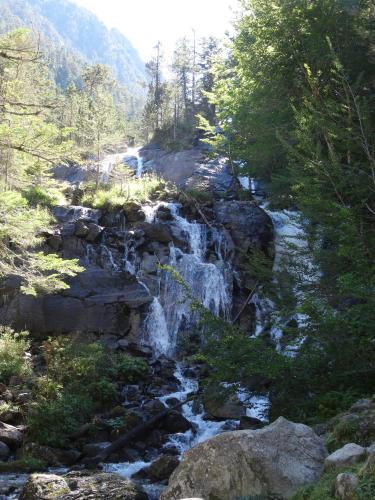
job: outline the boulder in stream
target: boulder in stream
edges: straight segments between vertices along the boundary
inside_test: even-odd
[[[147,500],[147,495],[136,485],[132,481],[124,479],[116,474],[111,474],[94,471],[83,471],[79,472],[73,472],[63,476],[59,476],[52,474],[31,474],[21,493],[20,500],[46,500],[59,498],[61,500],[85,499],[106,500]]]
[[[316,435],[311,428],[302,424],[295,424],[281,417],[273,423],[261,430],[248,430],[223,433],[202,443],[186,452],[180,464],[170,478],[169,485],[161,496],[161,500],[178,500],[182,498],[199,497],[207,499],[233,500],[240,497],[259,496],[275,496],[287,499],[296,488],[318,481],[324,470],[324,463],[327,453],[323,440]]]

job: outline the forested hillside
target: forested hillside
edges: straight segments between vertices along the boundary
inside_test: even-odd
[[[375,163],[374,122],[374,33],[375,9],[372,1],[308,0],[272,1],[256,0],[245,2],[243,14],[237,24],[237,34],[232,44],[230,57],[216,67],[215,88],[210,100],[216,107],[216,120],[207,130],[213,144],[232,158],[243,162],[241,172],[264,182],[271,198],[271,207],[299,209],[309,237],[309,250],[313,255],[318,272],[304,259],[298,270],[292,294],[296,296],[302,290],[304,299],[297,309],[305,321],[284,326],[284,331],[300,346],[297,354],[279,373],[275,398],[281,406],[276,412],[313,420],[321,414],[330,413],[357,395],[372,390],[375,377],[374,350],[374,272],[375,224],[374,167]],[[283,315],[290,307],[286,295],[279,291],[279,306]],[[270,284],[273,300],[276,285],[273,280]],[[286,276],[279,275],[281,290]],[[217,125],[223,131],[215,136]],[[269,367],[274,376],[275,365]]]
[[[126,86],[133,100],[140,99],[144,93],[144,86],[146,78],[145,67],[137,52],[124,35],[116,30],[109,30],[90,12],[67,0],[2,0],[0,7],[0,28],[3,33],[12,29],[22,27],[30,28],[36,36],[41,36],[43,40],[43,50],[51,60],[51,67],[58,84],[65,88],[71,81],[78,82],[81,69],[84,64],[91,63],[99,63],[104,64],[111,68],[114,77],[120,83]]]

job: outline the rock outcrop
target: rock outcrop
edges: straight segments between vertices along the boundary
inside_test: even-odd
[[[141,150],[141,155],[144,160],[144,166],[146,170],[151,170],[162,176],[165,179],[175,184],[180,188],[197,190],[208,193],[216,197],[221,197],[235,195],[239,189],[240,185],[235,176],[233,177],[229,163],[225,158],[209,159],[205,158],[204,149],[198,147],[178,152],[168,152],[153,145],[149,145]]]
[[[70,500],[74,499],[117,500],[147,500],[148,496],[139,489],[132,481],[126,480],[115,474],[110,474],[98,472],[84,472],[73,472],[63,476],[59,476],[51,474],[34,474],[30,476],[21,493],[20,500],[47,500],[51,499]]]
[[[307,426],[290,422],[281,417],[272,424],[262,429],[253,431],[249,430],[223,433],[197,446],[186,452],[181,463],[171,476],[168,487],[161,496],[162,500],[175,500],[191,497],[201,497],[207,500],[233,500],[240,497],[272,495],[287,499],[296,488],[318,481],[324,470],[324,461],[327,454],[323,441]]]

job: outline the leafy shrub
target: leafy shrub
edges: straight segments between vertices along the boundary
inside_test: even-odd
[[[197,189],[190,189],[185,191],[185,195],[186,194],[188,198],[192,198],[198,202],[199,203],[209,203],[213,201],[213,194],[210,192],[205,191]]]
[[[62,447],[66,446],[70,436],[81,425],[86,422],[93,408],[93,401],[88,397],[82,394],[76,395],[63,393],[57,399],[49,400],[39,399],[28,415],[28,434],[31,439],[37,441],[39,444],[56,447]]]
[[[39,443],[45,445],[61,447],[66,445],[71,434],[82,424],[87,422],[97,410],[106,409],[118,401],[117,381],[119,377],[125,382],[131,383],[148,373],[148,365],[144,360],[121,354],[109,353],[101,343],[79,343],[63,337],[58,337],[45,342],[42,347],[43,354],[46,365],[46,375],[38,379],[34,386],[35,402],[27,418],[29,437]]]
[[[117,402],[118,398],[118,391],[116,386],[117,385],[107,379],[103,378],[94,382],[89,386],[88,391],[94,398],[96,394],[95,402],[99,404],[100,407],[109,407]]]
[[[7,384],[12,376],[16,376],[25,379],[31,374],[31,367],[29,359],[26,357],[26,353],[30,346],[27,336],[27,332],[16,333],[10,328],[0,326],[0,381]]]
[[[148,365],[146,361],[140,358],[136,358],[125,354],[119,354],[116,359],[116,366],[117,376],[119,377],[128,383],[132,383],[143,377],[147,375],[148,371]]]

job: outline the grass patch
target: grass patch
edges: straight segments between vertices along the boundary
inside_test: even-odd
[[[292,495],[291,500],[330,500],[335,498],[335,481],[338,474],[344,472],[358,474],[359,481],[358,485],[353,494],[352,500],[373,500],[375,497],[375,472],[372,467],[364,472],[361,472],[362,465],[358,463],[358,465],[336,471],[328,472],[324,474],[318,483],[301,488]]]
[[[152,174],[147,174],[139,178],[127,178],[123,181],[118,181],[112,185],[103,185],[96,189],[94,185],[90,184],[85,186],[80,201],[82,205],[100,209],[112,210],[121,208],[125,204],[130,201],[136,201],[142,203],[148,201],[156,201],[176,194],[175,188],[164,180]]]

